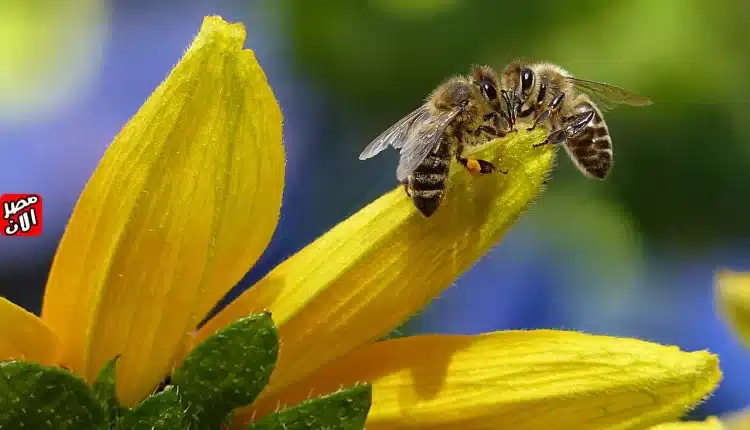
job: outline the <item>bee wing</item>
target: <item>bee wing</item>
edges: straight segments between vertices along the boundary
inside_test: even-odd
[[[398,121],[371,142],[362,152],[359,156],[359,160],[365,160],[371,158],[390,146],[399,149],[404,145],[407,138],[411,131],[413,131],[415,126],[423,122],[430,116],[429,108],[425,103]]]
[[[442,111],[436,115],[431,115],[428,109],[426,120],[417,124],[418,126],[412,129],[404,141],[403,146],[400,152],[400,158],[396,173],[398,181],[403,182],[424,160],[438,145],[447,128],[455,118],[461,111],[462,107],[457,107],[449,111]]]
[[[647,97],[638,94],[633,91],[612,85],[604,83],[580,79],[572,77],[565,77],[577,90],[590,96],[599,107],[604,110],[612,109],[619,104],[625,104],[633,106],[644,106],[651,105],[652,101]]]

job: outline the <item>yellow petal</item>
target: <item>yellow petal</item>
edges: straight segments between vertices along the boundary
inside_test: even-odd
[[[716,297],[717,307],[729,324],[736,332],[746,346],[750,347],[750,273],[740,273],[727,270],[722,270],[717,274]]]
[[[90,381],[104,364],[119,353],[117,391],[124,403],[130,405],[149,392],[164,377],[182,339],[255,262],[270,241],[280,210],[284,170],[280,108],[252,51],[241,50],[246,32],[241,24],[228,24],[218,17],[209,17],[180,62],[113,141],[78,201],[55,258],[44,299],[43,319],[60,334],[64,350],[63,361]]]
[[[631,339],[589,335],[572,332],[541,330],[498,332],[475,336],[426,335],[381,342],[365,346],[335,361],[319,372],[276,396],[263,399],[241,412],[242,418],[260,417],[282,404],[293,405],[313,394],[320,395],[360,381],[370,381],[373,385],[373,401],[367,422],[367,430],[400,429],[594,429],[598,430],[644,428],[652,424],[675,419],[706,397],[717,385],[721,377],[717,357],[704,351],[688,353],[677,348]]]
[[[223,326],[247,313],[271,309],[279,331],[282,348],[266,394],[300,379],[322,365],[362,344],[380,337],[408,318],[447,287],[501,239],[508,229],[536,198],[543,186],[554,159],[554,148],[549,145],[534,149],[532,145],[544,139],[546,131],[539,129],[532,133],[520,132],[502,140],[496,140],[481,148],[474,156],[492,162],[509,172],[478,177],[470,175],[454,161],[451,171],[451,184],[444,202],[430,219],[423,218],[399,186],[338,225],[275,269],[226,308],[203,327],[194,341],[199,341]]]
[[[721,416],[720,418],[723,425],[723,430],[745,430],[750,429],[750,409],[745,409],[729,413]]]
[[[675,422],[660,424],[649,428],[649,430],[727,430],[728,428],[718,419],[714,417],[710,417],[703,421],[695,421]]]
[[[35,315],[16,305],[0,296],[0,361],[18,359],[33,361],[47,365],[54,364],[58,341],[54,333]]]

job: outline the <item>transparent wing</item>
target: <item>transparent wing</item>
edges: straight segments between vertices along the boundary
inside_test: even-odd
[[[614,108],[619,104],[625,104],[633,106],[646,106],[653,103],[649,98],[636,93],[630,90],[604,83],[580,79],[572,77],[565,77],[577,90],[586,94],[591,97],[596,104],[602,109],[607,110]]]
[[[401,148],[404,144],[408,135],[414,130],[414,127],[428,119],[430,115],[429,108],[425,103],[398,121],[371,142],[362,152],[359,157],[360,160],[366,160],[376,155],[388,147],[391,146],[397,149]]]
[[[443,111],[433,116],[427,111],[428,117],[426,121],[419,123],[418,127],[413,128],[404,141],[403,146],[400,152],[400,158],[396,173],[398,181],[403,182],[424,160],[439,144],[446,129],[460,112],[461,108],[457,107],[449,111]]]

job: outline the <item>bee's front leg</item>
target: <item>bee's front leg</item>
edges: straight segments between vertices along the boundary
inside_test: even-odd
[[[477,137],[483,131],[489,134],[492,138],[497,137],[504,137],[513,129],[509,127],[510,121],[503,115],[499,114],[496,112],[491,112],[484,116],[484,121],[491,121],[492,126],[484,125],[477,127],[479,128],[472,133]],[[505,121],[505,125],[501,124]]]
[[[510,133],[518,131],[514,129],[509,120],[499,115],[496,115],[493,122],[493,125],[497,131],[496,137],[504,137]],[[500,122],[504,122],[504,124]]]
[[[478,136],[483,132],[488,134],[493,138],[498,136],[503,137],[499,135],[503,132],[501,131],[500,131],[496,128],[489,126],[484,125],[480,125],[477,129],[473,131],[473,136]]]

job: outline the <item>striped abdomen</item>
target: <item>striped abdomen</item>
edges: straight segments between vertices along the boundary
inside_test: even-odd
[[[452,147],[448,138],[444,136],[439,144],[432,153],[428,155],[425,159],[406,180],[404,184],[407,195],[412,199],[416,207],[425,217],[429,217],[436,211],[444,197],[452,155],[451,151]]]
[[[565,141],[564,146],[577,168],[586,176],[597,179],[604,179],[608,174],[611,168],[613,160],[613,148],[608,129],[601,112],[596,105],[588,101],[583,101],[575,107],[575,113],[582,113],[589,110],[594,112],[592,119],[576,134]]]

